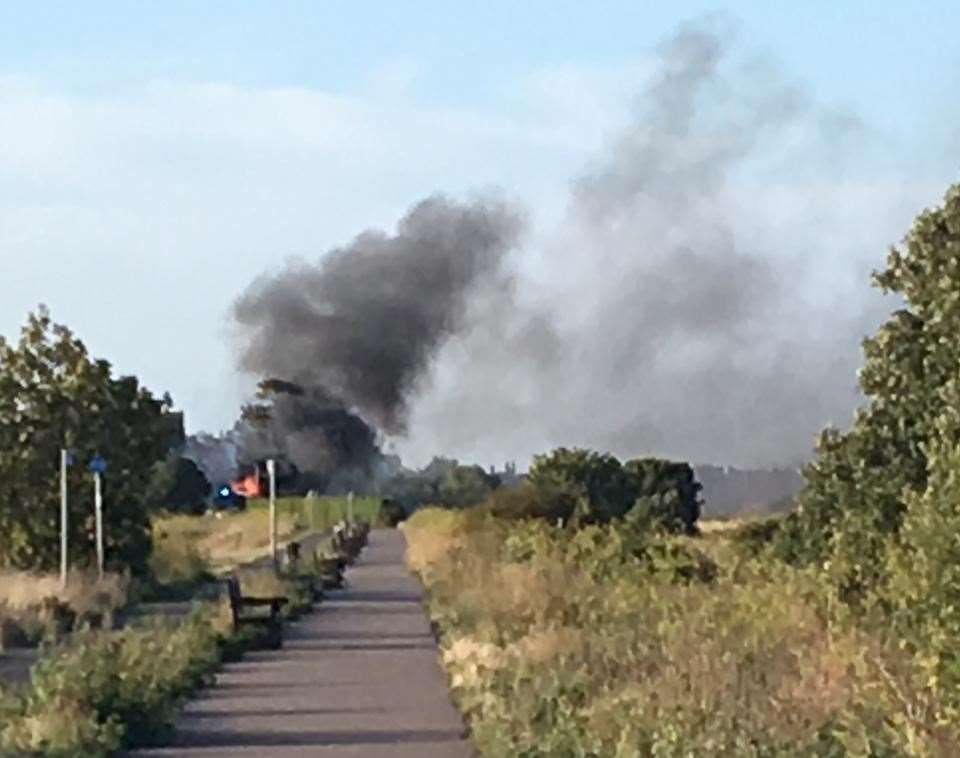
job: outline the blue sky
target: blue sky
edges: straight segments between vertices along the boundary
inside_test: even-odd
[[[228,309],[234,297],[258,274],[275,269],[291,256],[316,257],[368,226],[390,226],[417,198],[437,190],[460,194],[495,186],[526,205],[539,229],[562,215],[570,182],[604,151],[632,116],[658,43],[685,21],[719,12],[742,59],[763,58],[822,108],[853,115],[864,125],[863,151],[838,193],[857,193],[848,231],[854,254],[877,254],[901,236],[916,209],[935,201],[960,167],[956,92],[960,91],[959,7],[955,0],[916,2],[565,2],[274,2],[3,2],[0,14],[0,334],[14,336],[28,309],[43,301],[86,339],[94,351],[174,397],[187,411],[191,429],[227,427],[251,381],[236,374]],[[425,425],[415,453],[450,442]],[[535,250],[525,265],[537,271]]]
[[[827,102],[853,106],[868,117],[906,128],[916,105],[923,112],[958,85],[957,4],[951,0],[927,0],[915,3],[810,0],[726,3],[696,2],[571,2],[566,0],[480,3],[418,2],[293,2],[278,0],[271,2],[70,2],[4,3],[0,10],[0,66],[5,72],[36,76],[66,91],[106,92],[148,80],[231,82],[248,86],[297,85],[347,93],[365,85],[372,72],[395,63],[410,63],[418,68],[416,94],[431,102],[474,104],[496,101],[504,80],[537,68],[567,65],[615,66],[642,55],[680,21],[719,11],[727,13],[757,49],[775,56],[791,74],[803,80]]]

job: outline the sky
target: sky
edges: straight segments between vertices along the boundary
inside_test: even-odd
[[[0,334],[14,338],[28,311],[41,302],[121,372],[136,374],[157,393],[168,391],[185,412],[190,431],[228,429],[255,379],[237,372],[237,338],[229,316],[231,305],[252,280],[297,258],[315,259],[369,227],[390,228],[417,199],[438,191],[458,197],[492,188],[523,205],[531,215],[531,254],[519,263],[529,281],[550,280],[553,267],[535,252],[566,211],[572,182],[603,155],[634,115],[637,96],[651,76],[657,44],[691,18],[719,17],[745,59],[758,58],[819,105],[860,124],[860,137],[844,147],[854,158],[845,174],[832,173],[822,194],[852,205],[847,228],[833,218],[823,233],[844,238],[864,272],[882,264],[885,248],[902,237],[916,211],[937,201],[960,168],[956,92],[960,91],[959,8],[954,0],[916,2],[595,2],[273,2],[70,2],[0,3]],[[493,462],[500,451],[471,447],[469,427],[451,436],[437,430],[447,422],[438,393],[451,386],[441,365],[398,449],[418,461],[443,448],[463,457]],[[823,291],[833,291],[839,270],[824,262]],[[532,454],[520,438],[504,456]],[[778,175],[776,188],[801,179]]]

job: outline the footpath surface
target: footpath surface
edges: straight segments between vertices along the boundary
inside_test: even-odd
[[[465,738],[461,717],[450,701],[446,679],[439,665],[437,648],[421,604],[421,587],[403,566],[404,538],[397,530],[373,530],[367,548],[347,574],[348,588],[328,595],[315,612],[288,627],[283,651],[249,653],[241,663],[226,665],[215,686],[190,703],[179,721],[176,743],[171,747],[137,752],[137,756],[178,756],[203,758],[217,756],[317,756],[333,758],[468,758],[474,754]]]

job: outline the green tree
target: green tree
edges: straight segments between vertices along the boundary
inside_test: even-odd
[[[541,509],[554,517],[566,519],[576,516],[588,522],[605,522],[624,515],[633,504],[634,499],[630,481],[623,471],[619,459],[609,454],[578,448],[557,448],[549,453],[536,456],[529,472],[529,481],[540,495]]]
[[[628,516],[653,528],[693,533],[700,514],[699,492],[701,488],[690,464],[654,458],[634,459],[623,464],[614,456],[585,449],[558,448],[548,454],[536,456],[529,473],[529,483],[533,489],[523,499],[533,515],[567,519],[575,516],[586,523],[601,523]],[[508,510],[521,504],[506,498],[503,505]]]
[[[160,507],[168,510],[195,513],[201,513],[205,510],[211,489],[211,485],[207,478],[194,461],[182,457],[174,451],[165,459],[154,464],[145,500],[151,507]]]
[[[151,547],[148,510],[144,498],[154,463],[167,454],[179,416],[170,412],[170,397],[157,399],[133,377],[113,377],[109,362],[91,358],[82,342],[65,326],[54,323],[44,307],[29,316],[16,346],[0,338],[0,480],[5,484],[0,494],[0,562],[8,566],[50,571],[59,563],[59,450],[65,446],[74,452],[75,464],[69,469],[70,505],[70,555],[72,565],[90,565],[94,560],[93,483],[86,466],[95,455],[102,455],[110,465],[104,479],[104,534],[107,565],[144,571]]]
[[[499,485],[499,478],[488,473],[479,465],[456,465],[447,471],[437,486],[437,493],[441,503],[454,507],[463,507],[477,504],[483,502]]]
[[[919,214],[901,249],[891,249],[885,270],[874,274],[875,285],[902,298],[903,304],[864,346],[866,360],[859,382],[868,402],[857,413],[852,427],[846,434],[830,428],[821,435],[817,459],[805,469],[806,485],[798,499],[798,508],[779,531],[774,546],[781,556],[795,563],[821,563],[834,572],[841,587],[852,597],[859,597],[885,575],[887,546],[890,536],[899,532],[908,503],[926,490],[929,470],[928,446],[935,437],[938,419],[957,404],[948,389],[960,363],[960,208],[960,184],[949,189],[942,206]]]
[[[627,460],[623,467],[629,483],[629,491],[634,501],[632,510],[643,510],[642,516],[652,522],[658,527],[673,532],[684,532],[691,534],[696,532],[696,523],[701,513],[700,493],[702,486],[696,480],[694,470],[689,463],[653,458]]]

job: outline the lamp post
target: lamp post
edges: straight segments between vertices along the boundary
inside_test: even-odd
[[[267,471],[269,479],[269,510],[270,532],[270,544],[271,558],[275,570],[278,566],[277,543],[277,525],[276,502],[275,463],[275,459],[269,459],[266,463]]]
[[[66,588],[68,581],[68,484],[67,474],[69,466],[72,462],[72,457],[68,449],[62,449],[60,465],[60,491],[61,501],[60,526],[61,530],[60,551],[60,579],[62,587]]]
[[[102,512],[103,508],[102,497],[102,476],[107,468],[107,461],[99,455],[95,455],[88,467],[94,475],[94,499],[96,534],[96,544],[98,575],[102,579],[104,575],[104,541]]]

